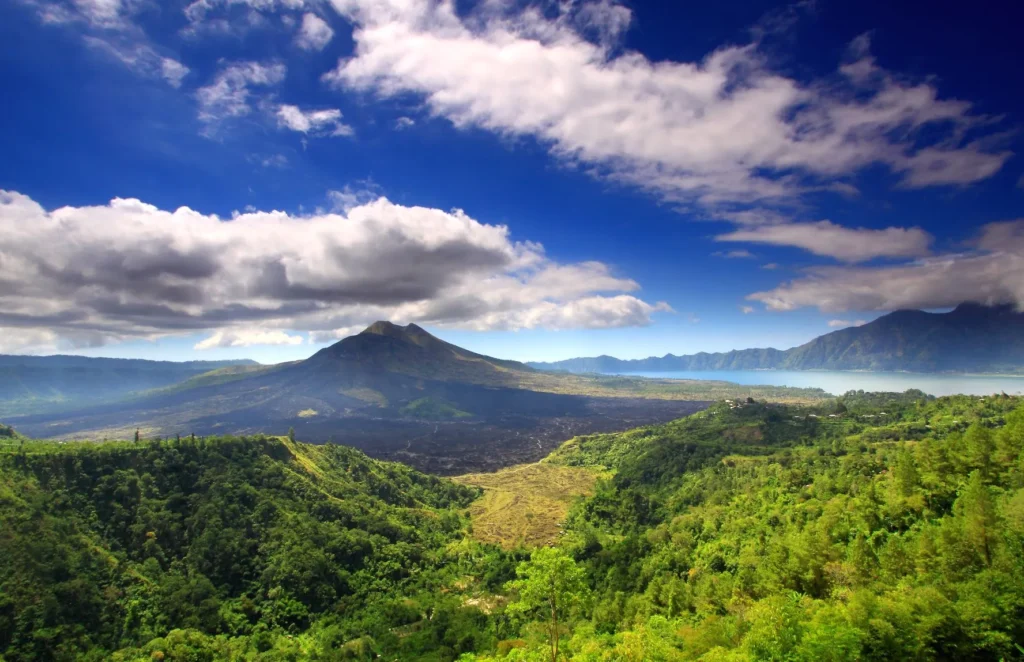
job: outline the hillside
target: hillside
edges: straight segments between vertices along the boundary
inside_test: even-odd
[[[455,581],[445,564],[445,546],[461,537],[460,511],[475,495],[474,490],[394,464],[377,462],[342,446],[311,446],[282,439],[260,437],[195,439],[164,442],[60,445],[29,442],[16,450],[0,447],[0,658],[7,660],[219,660],[267,652],[349,651],[352,660],[384,650],[403,658],[403,646],[426,649],[418,637],[443,638],[451,623],[422,621],[419,636],[399,642],[390,630],[421,620],[420,611],[457,615],[461,599],[444,600],[423,592]],[[269,655],[259,659],[296,659]]]
[[[1024,409],[1019,398],[928,398],[919,392],[903,394],[849,394],[823,408],[795,408],[759,403],[720,405],[680,421],[618,434],[588,436],[570,441],[547,462],[615,473],[570,512],[557,548],[533,554],[537,566],[560,563],[565,577],[580,573],[580,584],[563,583],[560,600],[580,605],[563,613],[562,655],[572,661],[795,660],[1024,660],[1024,547]],[[547,638],[525,631],[520,660],[551,659]],[[477,662],[508,659],[493,653],[469,658]]]
[[[767,348],[739,350],[723,353],[701,353],[683,356],[668,355],[636,360],[622,360],[607,356],[571,359],[548,363],[530,363],[534,368],[579,373],[609,373],[768,369],[791,370],[853,370],[1024,374],[1024,314],[1008,306],[987,307],[975,304],[962,304],[949,313],[930,313],[922,311],[895,311],[862,326],[843,329],[819,337],[803,345],[787,350]]]
[[[809,401],[825,396],[816,389],[747,388],[721,382],[691,382],[549,374],[518,363],[480,355],[440,340],[415,325],[401,326],[379,321],[362,332],[323,349],[306,360],[277,366],[236,366],[202,374],[183,382],[118,402],[84,409],[6,418],[35,438],[132,438],[138,429],[143,437],[197,434],[281,434],[293,427],[300,438],[316,442],[339,441],[360,448],[378,458],[399,459],[425,470],[443,473],[489,470],[538,459],[567,438],[582,433],[617,430],[680,417],[704,407],[709,400],[750,396]]]
[[[168,386],[211,371],[232,368],[259,367],[256,363],[248,360],[171,362],[129,359],[96,358],[62,355],[42,356],[0,355],[0,417],[60,409],[65,410],[123,398],[132,394]]]
[[[542,463],[461,479],[484,487],[484,493],[335,446],[311,446],[281,438],[216,438],[158,442],[0,445],[0,656],[11,662],[47,659],[182,662],[224,660],[387,660],[453,662],[550,660],[552,631],[566,662],[681,662],[687,660],[1021,660],[1024,626],[1024,405],[1019,397],[928,397],[921,393],[856,393],[811,407],[759,402],[725,403],[671,423],[573,438]],[[558,594],[558,625],[550,627],[550,588]],[[479,540],[513,545],[517,539],[539,548],[506,550]]]

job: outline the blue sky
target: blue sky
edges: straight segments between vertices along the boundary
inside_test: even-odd
[[[1022,303],[1024,289],[1024,168],[1020,162],[1024,91],[1014,84],[1023,52],[1007,14],[967,12],[951,3],[819,2],[619,3],[608,0],[532,4],[270,0],[209,0],[167,4],[131,0],[25,1],[0,6],[0,83],[7,92],[0,108],[0,264],[0,351],[181,359],[249,357],[266,362],[301,358],[378,318],[420,323],[455,343],[501,357],[544,360],[605,353],[626,358],[761,346],[790,347],[828,331],[905,307],[941,309],[965,300]]]

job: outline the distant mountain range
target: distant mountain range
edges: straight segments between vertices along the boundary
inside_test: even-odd
[[[723,353],[702,353],[681,356],[671,355],[635,360],[623,360],[608,356],[577,358],[554,362],[535,362],[528,364],[537,369],[584,373],[611,373],[774,369],[785,370],[851,370],[976,373],[1024,373],[1024,313],[1018,312],[1011,306],[987,306],[965,303],[946,313],[932,313],[916,310],[903,310],[890,313],[862,326],[846,328],[819,337],[803,345],[786,350],[767,348],[736,350]]]
[[[172,362],[133,359],[96,358],[64,355],[44,356],[0,355],[0,416],[37,412],[74,405],[83,405],[120,399],[130,394],[168,386],[211,371],[245,369],[259,365],[250,360]]]

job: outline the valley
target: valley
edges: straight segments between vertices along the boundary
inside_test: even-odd
[[[217,660],[401,660],[435,662],[550,659],[550,636],[557,637],[565,660],[576,662],[746,660],[1016,659],[1024,603],[1022,459],[1024,455],[1024,401],[1010,396],[933,398],[911,393],[856,393],[806,406],[754,401],[721,402],[671,422],[570,438],[542,461],[445,480],[335,444],[316,445],[261,435],[97,443],[34,441],[5,425],[0,430],[0,653],[13,662],[43,659],[109,659],[117,662]],[[570,605],[556,634],[546,628],[546,613],[526,610],[530,579],[552,566]]]

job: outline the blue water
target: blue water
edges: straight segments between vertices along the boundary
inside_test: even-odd
[[[1024,395],[1024,376],[945,375],[941,374],[831,371],[787,371],[724,370],[710,371],[631,372],[624,374],[663,379],[694,379],[727,381],[745,385],[763,385],[801,387],[816,387],[836,395],[852,390],[900,392],[910,389],[918,389],[926,393],[937,396],[958,394],[977,395],[989,395],[1002,392],[1012,395]]]

